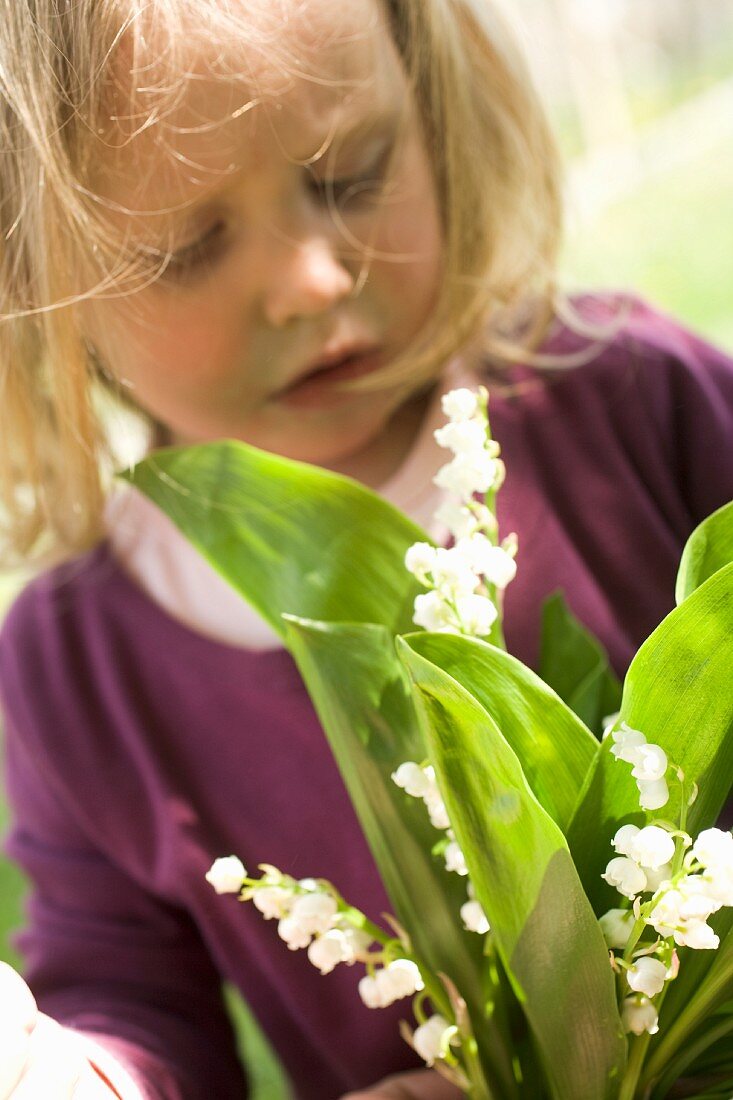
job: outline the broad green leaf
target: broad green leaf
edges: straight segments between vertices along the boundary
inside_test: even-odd
[[[630,726],[643,732],[649,742],[662,746],[672,763],[682,767],[688,784],[699,783],[699,796],[689,811],[687,827],[693,834],[714,824],[729,794],[733,770],[733,563],[718,571],[664,619],[634,657],[625,681],[621,713]],[[613,853],[609,843],[621,823],[643,823],[647,816],[640,810],[638,791],[629,766],[611,756],[611,738],[603,742],[567,835],[582,880],[598,914],[615,905],[619,896],[599,878]],[[669,772],[670,801],[657,815],[676,822],[680,818],[680,785]]]
[[[210,563],[283,636],[282,614],[286,612],[320,620],[381,622],[395,632],[412,628],[412,605],[419,588],[403,565],[405,551],[413,542],[427,539],[424,533],[395,508],[355,481],[310,465],[287,460],[233,440],[159,451],[121,475],[160,507]]]
[[[517,756],[530,787],[545,810],[563,830],[567,828],[584,782],[598,752],[598,742],[580,720],[542,680],[513,656],[478,639],[460,635],[420,633],[407,636],[412,648],[447,673],[471,693],[491,716]]]
[[[562,592],[558,591],[547,598],[543,604],[539,675],[582,720],[586,726],[600,736],[605,717],[618,711],[621,703],[622,685],[610,667],[607,655],[599,642],[573,615],[567,605]]]
[[[406,760],[422,761],[428,755],[410,694],[409,683],[395,652],[393,639],[385,627],[373,624],[320,623],[287,616],[287,641],[317,710],[398,920],[410,932],[415,953],[434,973],[448,973],[466,1001],[474,1023],[480,1024],[485,1036],[479,1045],[487,1076],[495,1084],[497,1097],[516,1095],[512,1068],[492,1020],[484,1021],[484,995],[481,982],[483,938],[462,929],[459,909],[466,899],[465,882],[445,870],[443,859],[431,856],[431,849],[441,835],[432,826],[423,802],[405,794],[391,779],[391,773]],[[439,1004],[447,999],[441,986],[432,991]]]
[[[693,532],[686,543],[681,560],[676,583],[676,601],[679,605],[701,584],[719,570],[733,561],[733,500],[708,516]]]
[[[412,679],[421,722],[455,833],[466,858],[472,883],[491,924],[502,962],[528,1019],[554,1100],[610,1100],[616,1093],[625,1058],[626,1045],[617,1011],[614,983],[603,936],[579,881],[563,834],[534,797],[517,758],[488,712],[454,679],[419,653],[423,635],[397,640],[398,651]]]

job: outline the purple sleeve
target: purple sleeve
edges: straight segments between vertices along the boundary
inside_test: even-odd
[[[641,302],[631,326],[633,355],[635,335],[640,337],[644,347],[645,366],[642,389],[650,423],[658,429],[671,476],[687,512],[691,526],[695,526],[712,512],[733,499],[733,359],[726,353],[687,329],[678,322]]]
[[[31,886],[27,911],[27,927],[17,935],[17,946],[27,961],[23,972],[42,1010],[67,1026],[89,1033],[125,1067],[147,1100],[241,1100],[248,1090],[236,1055],[233,1032],[223,1007],[219,977],[188,915],[152,897],[95,848],[94,841],[77,828],[72,808],[68,806],[69,786],[61,784],[25,728],[22,692],[8,682],[7,661],[2,671],[6,728],[6,780],[14,822],[6,844],[7,853],[28,874]],[[79,775],[79,785],[94,781],[93,777]]]

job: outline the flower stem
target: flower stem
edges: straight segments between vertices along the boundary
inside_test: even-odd
[[[626,1069],[618,1095],[618,1100],[634,1100],[641,1071],[649,1042],[651,1037],[648,1033],[632,1040],[631,1049],[631,1054],[628,1060]]]

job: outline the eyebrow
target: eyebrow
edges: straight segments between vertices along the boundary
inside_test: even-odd
[[[294,163],[313,164],[320,159],[319,153],[326,157],[337,139],[340,147],[370,136],[373,131],[383,129],[391,136],[396,133],[402,117],[402,112],[399,107],[390,104],[370,107],[366,113],[354,118],[341,120],[330,130],[328,134],[309,156],[302,158],[294,158]],[[241,163],[232,166],[232,170],[224,173],[225,179],[204,193],[194,197],[184,204],[168,212],[166,216],[189,221],[198,214],[201,208],[215,202],[232,184],[232,180],[241,177],[246,167]]]

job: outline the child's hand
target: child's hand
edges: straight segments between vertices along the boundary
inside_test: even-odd
[[[376,1084],[367,1090],[349,1094],[341,1100],[460,1100],[465,1094],[433,1070],[417,1070],[406,1073],[391,1076]]]
[[[85,1056],[81,1047],[58,1023],[38,1011],[33,995],[19,974],[5,963],[0,962],[0,1100],[37,1100],[40,1096],[47,1100],[112,1100],[115,1095],[95,1073]]]

